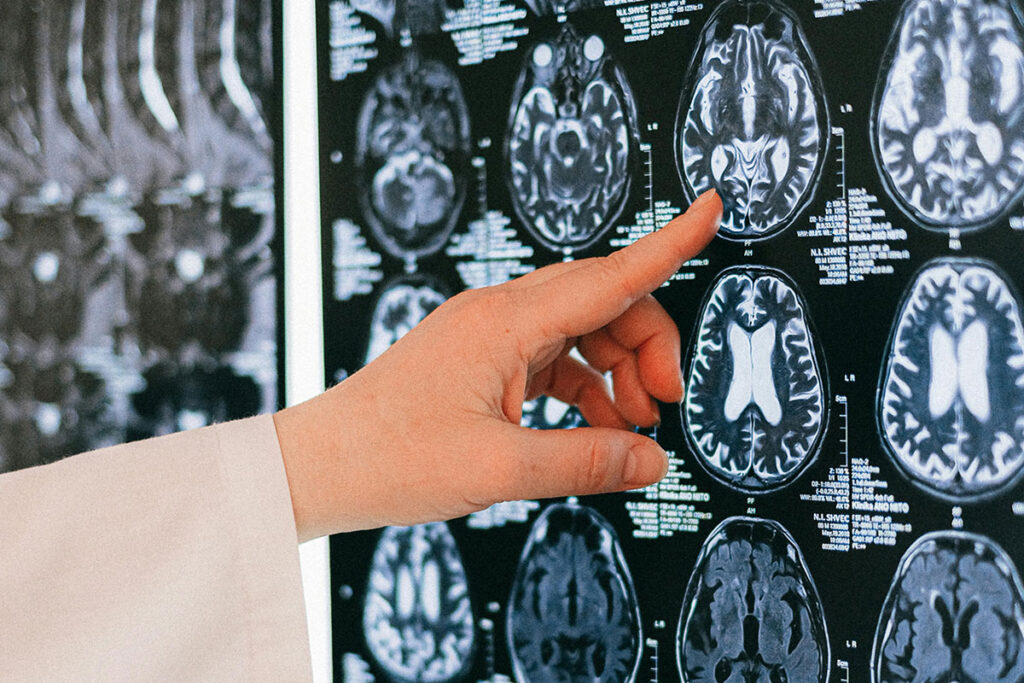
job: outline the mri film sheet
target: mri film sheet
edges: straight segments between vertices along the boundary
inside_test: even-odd
[[[0,9],[0,278],[5,283],[0,296],[0,472],[47,463],[79,452],[274,410],[279,406],[279,306],[283,244],[277,228],[274,155],[278,134],[278,85],[274,76],[280,12],[270,0],[70,0],[13,0]]]
[[[349,682],[748,682],[1024,681],[1024,580],[1024,162],[1024,8],[1019,0],[727,0],[712,3],[528,0],[318,0],[317,27],[325,372],[329,382],[341,382],[371,362],[386,367],[407,334],[459,292],[500,285],[546,266],[608,256],[663,227],[712,187],[724,200],[719,234],[650,293],[671,333],[652,337],[635,321],[650,301],[566,351],[580,363],[589,352],[614,397],[678,380],[678,402],[658,403],[658,426],[636,430],[667,452],[667,475],[656,485],[620,493],[504,502],[441,525],[349,533],[331,542],[334,679]],[[586,429],[597,414],[549,396],[532,397],[508,418],[534,431]],[[453,441],[466,457],[499,458],[498,444]],[[552,294],[554,310],[588,305],[576,291]],[[597,353],[611,342],[638,350],[611,363]],[[403,428],[401,415],[382,415],[380,429]],[[82,410],[99,406],[83,378]],[[403,398],[403,404],[437,400],[428,393]],[[46,257],[37,266],[43,276],[54,271]],[[154,382],[177,376],[159,366]],[[86,233],[72,248],[93,249]]]

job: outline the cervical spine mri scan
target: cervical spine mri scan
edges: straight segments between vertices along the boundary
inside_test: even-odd
[[[542,244],[557,251],[584,248],[599,238],[618,219],[627,199],[638,145],[636,104],[624,73],[609,54],[603,40],[598,35],[580,36],[566,23],[555,41],[538,43],[529,51],[515,90],[507,145],[508,183],[517,216]]]
[[[830,663],[828,635],[821,601],[800,550],[788,532],[775,521],[745,517],[733,517],[722,522],[705,541],[687,587],[677,637],[677,660],[683,683],[781,683],[785,682],[824,683],[828,680]]]
[[[422,58],[415,51],[407,51],[399,62],[384,69],[367,93],[359,115],[357,130],[356,171],[361,189],[360,200],[364,215],[380,244],[395,257],[409,259],[433,253],[442,247],[456,224],[465,196],[470,137],[467,105],[457,78],[443,63]]]
[[[732,487],[752,494],[779,489],[795,480],[816,457],[827,420],[827,378],[809,322],[806,304],[789,277],[774,269],[744,266],[725,270],[713,284],[702,309],[687,375],[686,393],[682,408],[684,429],[700,463],[713,477]]]
[[[972,681],[993,683],[1024,680],[1024,592],[1017,569],[1002,548],[986,537],[959,531],[944,531],[927,534],[916,541],[901,559],[879,619],[872,652],[872,683],[956,683]]]
[[[1004,0],[907,0],[891,38],[876,89],[872,140],[878,165],[895,201],[923,227],[936,230],[980,228],[992,223],[1020,196],[1024,185],[1024,37],[1019,8]]]
[[[908,289],[895,323],[880,380],[878,403],[881,438],[894,461],[909,479],[933,495],[967,503],[997,494],[1017,481],[1024,470],[1024,335],[1020,301],[1005,278],[986,260],[963,258],[939,258],[925,264]]]
[[[380,296],[373,313],[370,330],[370,337],[364,364],[368,364],[376,358],[407,333],[447,299],[437,287],[423,278],[415,278],[403,278],[387,287]]]
[[[796,17],[780,4],[770,1],[731,0],[720,5],[712,14],[704,28],[681,96],[676,126],[678,166],[683,184],[691,199],[713,187],[723,199],[725,209],[720,234],[741,240],[771,237],[789,225],[811,198],[823,166],[830,127],[819,71]]]
[[[574,504],[556,504],[548,507],[535,523],[522,555],[509,601],[507,632],[516,680],[522,683],[546,683],[550,681],[581,683],[631,683],[635,679],[641,656],[642,637],[640,616],[634,587],[614,530],[595,510]]]
[[[373,558],[363,612],[363,625],[368,649],[394,683],[438,683],[458,680],[470,664],[474,648],[475,632],[467,579],[454,538],[443,522],[407,527],[389,527],[383,531]]]

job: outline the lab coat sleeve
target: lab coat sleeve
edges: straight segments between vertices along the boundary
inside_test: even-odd
[[[0,676],[4,681],[309,681],[311,673],[295,526],[284,467],[272,417],[263,416],[78,455],[53,464],[3,475],[0,481]]]

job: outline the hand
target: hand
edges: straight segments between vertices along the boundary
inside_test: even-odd
[[[700,251],[715,234],[723,210],[719,198],[711,190],[667,226],[610,255],[548,266],[502,285],[463,292],[447,301],[373,362],[321,396],[275,414],[300,540],[337,532],[388,525],[407,525],[462,516],[505,500],[589,494],[639,488],[658,481],[667,471],[667,455],[653,440],[630,431],[633,425],[652,426],[659,421],[657,402],[681,401],[680,342],[677,327],[650,293]],[[532,430],[519,426],[523,401],[544,394],[578,406],[591,427],[568,430]],[[614,400],[601,373],[612,371]],[[587,363],[568,355],[575,346]]]

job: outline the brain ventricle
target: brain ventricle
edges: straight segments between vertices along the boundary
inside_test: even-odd
[[[907,550],[899,564],[879,619],[873,647],[872,678],[875,683],[993,683],[1024,680],[1024,596],[1018,571],[1003,549],[987,537],[958,531],[927,533]]]
[[[677,157],[681,179],[692,197],[714,187],[723,199],[725,210],[721,227],[723,236],[746,239],[770,237],[788,226],[810,199],[824,163],[829,133],[828,115],[818,67],[797,19],[783,4],[770,1],[733,0],[720,4],[705,24],[681,97],[677,119]]]
[[[594,510],[575,504],[557,504],[548,507],[535,523],[518,567],[508,607],[508,641],[517,681],[528,683],[568,682],[577,683],[633,682],[639,665],[642,639],[640,616],[632,580],[615,533],[609,523]]]
[[[976,229],[993,223],[1024,191],[1024,32],[1019,9],[1011,0],[907,0],[899,15],[878,78],[873,117],[873,146],[882,174],[898,204],[922,226],[933,230]]]
[[[733,517],[722,522],[706,539],[687,587],[678,630],[677,656],[683,683],[826,683],[829,673],[829,643],[822,604],[801,552],[791,535],[778,522],[750,517]]]

